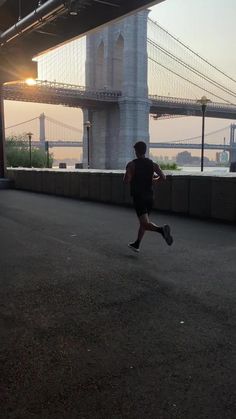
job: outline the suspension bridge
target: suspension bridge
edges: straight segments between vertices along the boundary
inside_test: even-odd
[[[20,136],[22,138],[27,138],[27,132],[32,132],[34,135],[34,139],[32,142],[32,146],[37,147],[45,147],[46,140],[48,143],[50,148],[73,147],[83,147],[82,135],[83,133],[82,129],[69,125],[50,117],[47,117],[44,113],[38,116],[26,121],[6,127],[6,137]],[[218,130],[206,133],[205,136],[205,148],[209,150],[216,150],[231,151],[234,147],[234,141],[236,126],[236,124],[230,124]],[[148,144],[150,149],[158,148],[163,149],[201,149],[201,136],[195,136],[195,137],[178,140],[158,141],[152,141]]]
[[[209,117],[229,119],[236,119],[236,80],[202,57],[162,27],[156,22],[149,18],[147,35],[148,69],[149,98],[151,102],[150,107],[150,113],[161,115],[186,115],[201,116],[201,110],[196,101],[203,93],[208,95],[211,101],[207,110]],[[38,68],[43,80],[37,80],[34,86],[30,86],[25,82],[7,83],[4,88],[4,99],[9,100],[14,100],[52,104],[59,104],[72,107],[96,107],[118,102],[122,97],[122,91],[113,89],[106,86],[99,89],[91,89],[84,85],[85,79],[85,55],[86,39],[71,42],[67,45],[38,58]],[[71,83],[64,83],[65,79],[71,81]],[[77,81],[82,81],[81,85]]]
[[[93,126],[91,142],[92,150],[91,154],[92,166],[99,168],[115,168],[124,167],[124,162],[128,157],[135,138],[142,138],[148,141],[148,115],[152,114],[157,119],[169,116],[202,116],[202,110],[197,100],[204,94],[210,99],[205,116],[209,117],[236,120],[236,80],[201,56],[158,24],[147,17],[147,12],[142,12],[93,35],[89,35],[86,39],[72,41],[66,45],[37,58],[39,79],[32,85],[22,82],[5,84],[3,93],[6,100],[12,100],[62,105],[82,108],[85,120],[90,120]],[[46,118],[49,127],[54,125],[54,136],[45,138],[51,147],[83,147],[84,162],[86,162],[87,147],[86,134],[71,127],[62,126],[60,122]],[[235,133],[235,124],[226,127],[226,133],[220,132],[221,138],[213,137],[211,141],[206,141],[205,148],[211,150],[229,150],[231,160],[236,156]],[[200,136],[191,139],[149,143],[150,148],[169,148],[200,149]],[[121,151],[119,143],[125,136],[126,142],[125,149]],[[36,146],[45,142],[40,138],[32,143]],[[113,160],[116,155],[122,155],[120,159]],[[61,132],[55,135],[57,125]],[[62,129],[68,129],[62,138]],[[123,22],[129,22],[128,26]]]

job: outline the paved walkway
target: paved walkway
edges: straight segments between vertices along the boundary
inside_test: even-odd
[[[131,209],[16,191],[0,191],[0,307],[1,321],[0,352],[1,362],[0,417],[4,419],[122,419],[235,419],[235,375],[236,359],[235,354],[236,226],[213,223],[154,213],[152,219],[159,223],[170,222],[176,242],[170,249],[157,233],[148,233],[144,240],[142,251],[138,256],[127,248],[127,242],[135,238],[137,221]]]

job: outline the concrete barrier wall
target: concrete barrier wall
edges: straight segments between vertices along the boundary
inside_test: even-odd
[[[154,189],[154,208],[161,211],[165,211],[204,218],[210,218],[232,222],[236,222],[236,174],[229,174],[221,177],[204,175],[188,175],[181,173],[167,175],[166,181],[155,184]],[[15,188],[18,189],[50,194],[81,199],[123,205],[132,205],[132,199],[129,192],[129,186],[123,184],[123,173],[121,172],[76,170],[71,172],[66,170],[54,171],[55,170],[23,169],[8,169],[8,177],[14,181]]]

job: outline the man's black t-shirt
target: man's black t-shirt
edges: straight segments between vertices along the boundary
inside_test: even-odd
[[[148,158],[140,158],[133,160],[134,168],[134,173],[133,177],[131,181],[131,195],[135,198],[139,197],[140,198],[148,198],[152,196],[153,194],[152,184],[153,176],[154,172],[153,161]]]

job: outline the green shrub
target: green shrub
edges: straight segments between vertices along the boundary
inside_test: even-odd
[[[30,167],[29,141],[26,139],[26,135],[19,135],[17,136],[13,136],[6,138],[6,161],[8,167]],[[38,168],[42,168],[47,167],[47,155],[44,149],[32,147],[31,152],[31,157],[32,167]],[[51,169],[53,162],[53,155],[51,152],[49,155],[49,166]]]
[[[158,163],[162,170],[179,170],[179,169],[176,163],[164,163],[160,162],[162,163]]]

